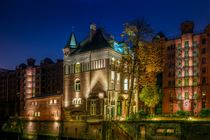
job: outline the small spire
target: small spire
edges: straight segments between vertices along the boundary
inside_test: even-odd
[[[76,48],[77,44],[76,38],[74,32],[72,32],[66,45],[66,47],[72,48]]]

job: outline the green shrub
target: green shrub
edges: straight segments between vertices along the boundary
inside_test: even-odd
[[[176,115],[179,117],[186,117],[190,115],[190,113],[182,110],[180,110],[176,112]]]
[[[149,115],[147,113],[141,110],[141,111],[138,112],[138,118],[145,118]]]
[[[136,114],[132,113],[133,114],[129,114],[131,115],[125,119],[131,121],[132,121],[137,119]]]
[[[210,116],[210,109],[201,109],[200,113],[200,117],[206,117]]]

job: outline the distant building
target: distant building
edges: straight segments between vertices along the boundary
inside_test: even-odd
[[[63,60],[57,60],[56,64],[55,62],[53,62],[50,58],[46,58],[41,62],[40,66],[41,80],[41,93],[42,95],[47,94],[45,95],[56,94],[62,94],[63,92]]]
[[[55,120],[60,120],[62,116],[61,117],[62,105],[62,96],[60,95],[55,95],[57,94],[51,95],[53,94],[49,95],[44,94],[44,95],[39,96],[26,99],[25,103],[26,109],[24,117],[29,120],[45,120],[50,121]]]
[[[63,50],[64,54],[64,92],[63,96],[64,100],[63,102],[65,110],[65,114],[69,114],[68,117],[73,120],[96,119],[125,119],[129,85],[130,83],[129,76],[125,73],[123,74],[121,70],[122,62],[121,64],[122,56],[122,48],[119,43],[114,40],[111,36],[107,34],[101,29],[97,29],[95,24],[90,24],[90,33],[88,37],[84,40],[78,44],[75,38],[75,34],[72,33],[68,42]],[[132,102],[132,107],[131,112],[138,112],[138,94],[135,93]]]
[[[25,104],[24,105],[23,114],[22,116],[28,119],[33,120],[60,120],[61,115],[61,111],[63,88],[63,61],[58,59],[56,63],[54,63],[50,58],[46,58],[41,62],[40,66],[35,67],[27,66],[25,70],[27,72],[26,73],[22,81],[22,82],[26,83],[24,89],[26,90],[23,90],[26,94],[25,98],[20,98],[23,99],[25,100],[20,102]],[[32,71],[32,76],[31,74]]]
[[[0,69],[0,115],[0,121],[6,119],[10,116],[15,116],[18,110],[17,106],[18,106],[18,96],[16,93],[17,84],[16,86],[17,81],[16,72],[14,70],[10,70]]]
[[[187,111],[197,114],[202,108],[210,108],[210,86],[209,88],[210,80],[210,25],[207,26],[203,32],[199,33],[194,33],[193,30],[194,26],[193,22],[188,21],[181,24],[181,29],[182,35],[174,39],[170,39],[165,42],[165,46],[167,47],[165,54],[165,66],[163,74],[163,90],[164,94],[163,99],[163,113],[174,113],[180,110]]]
[[[40,78],[41,80],[40,73],[40,67],[35,65],[35,60],[31,58],[29,59],[27,59],[27,65],[25,64],[21,64],[16,68],[17,78],[17,89],[16,93],[19,95],[20,111],[20,116],[24,116],[24,115],[26,108],[25,103],[26,99],[28,99],[37,96],[41,94],[41,89]]]

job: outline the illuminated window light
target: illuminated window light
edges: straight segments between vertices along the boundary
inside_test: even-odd
[[[128,90],[128,79],[126,79],[128,78],[124,79],[124,90]]]
[[[78,105],[82,104],[82,102],[81,98],[74,98],[72,101],[73,106],[74,105]]]

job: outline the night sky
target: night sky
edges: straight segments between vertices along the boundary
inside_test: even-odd
[[[79,41],[86,37],[89,31],[89,23],[94,22],[99,26],[103,26],[107,32],[111,33],[118,39],[122,31],[124,23],[136,18],[143,17],[153,27],[156,32],[161,31],[167,36],[175,36],[180,34],[180,23],[185,20],[193,20],[195,24],[195,30],[198,31],[202,30],[210,21],[210,0],[120,0],[122,1],[114,0],[0,0],[0,68],[14,69],[16,65],[26,61],[27,57],[34,57],[38,62],[45,57],[49,57],[54,60],[63,58],[62,49],[66,43],[72,30],[72,26],[74,26],[74,31],[78,41]]]

